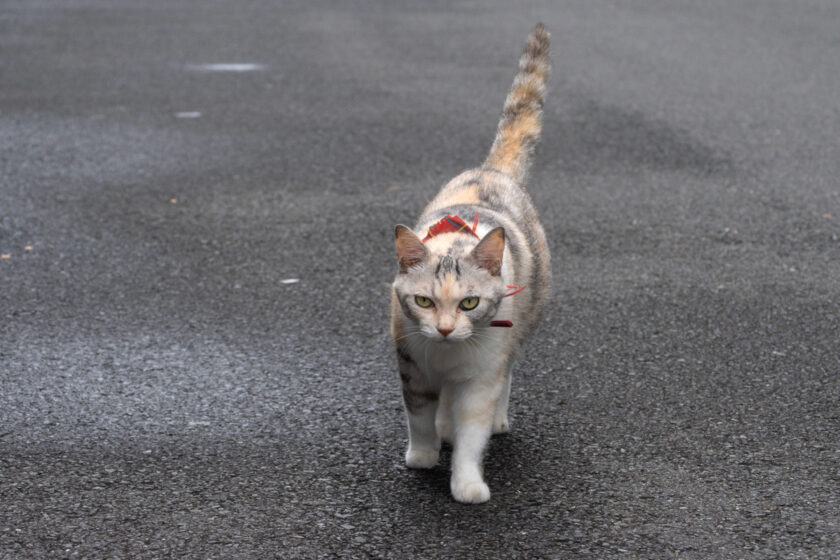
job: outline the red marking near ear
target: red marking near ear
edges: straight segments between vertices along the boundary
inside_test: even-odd
[[[505,294],[503,297],[507,297],[512,296],[520,292],[527,287],[524,285],[508,285],[505,287],[509,290],[514,290]],[[490,322],[490,326],[495,327],[504,327],[508,328],[513,326],[512,321],[506,320],[496,320]]]
[[[507,285],[506,288],[513,291],[505,294],[503,297],[507,297],[512,296],[520,292],[526,288],[528,286],[522,285],[523,286],[515,285]]]

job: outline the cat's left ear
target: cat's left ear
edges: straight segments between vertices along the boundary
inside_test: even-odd
[[[472,251],[471,255],[479,267],[485,269],[493,276],[499,276],[501,273],[502,260],[505,246],[505,231],[503,227],[497,227],[486,234]]]
[[[428,255],[428,250],[420,239],[407,227],[403,225],[397,225],[395,228],[395,241],[400,273],[405,273],[411,268],[421,263],[427,259]]]

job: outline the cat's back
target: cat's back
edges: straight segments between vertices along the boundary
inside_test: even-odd
[[[536,210],[531,198],[525,189],[517,184],[506,174],[494,169],[485,167],[465,171],[448,182],[429,203],[421,214],[419,221],[423,222],[430,217],[440,216],[442,214],[464,212],[468,214],[472,210],[488,212],[509,216],[514,222],[526,225],[531,223],[541,228]]]

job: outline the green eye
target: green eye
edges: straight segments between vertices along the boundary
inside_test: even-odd
[[[478,297],[472,296],[474,297],[469,297],[465,298],[460,302],[459,307],[464,310],[472,310],[478,305],[479,301]]]
[[[423,308],[428,308],[434,305],[433,301],[429,298],[419,295],[415,295],[415,301],[417,305]]]

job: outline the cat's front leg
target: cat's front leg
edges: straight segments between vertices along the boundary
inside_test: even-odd
[[[431,386],[426,382],[426,378],[406,353],[400,353],[399,358],[400,374],[402,381],[403,398],[407,417],[409,441],[405,457],[406,466],[410,468],[426,469],[434,467],[438,463],[441,441],[435,428],[435,418],[438,405],[439,390]]]
[[[441,441],[436,432],[434,424],[435,413],[437,408],[437,401],[429,399],[421,404],[417,404],[414,396],[404,397],[408,422],[409,442],[405,458],[406,466],[410,468],[423,469],[428,469],[433,467],[437,464],[441,445]]]
[[[484,380],[478,379],[462,383],[453,391],[452,412],[454,427],[454,446],[452,459],[451,490],[453,496],[457,501],[467,503],[483,503],[490,499],[490,491],[482,476],[482,460],[484,451],[492,431],[494,416],[503,387],[503,379],[491,384]]]

